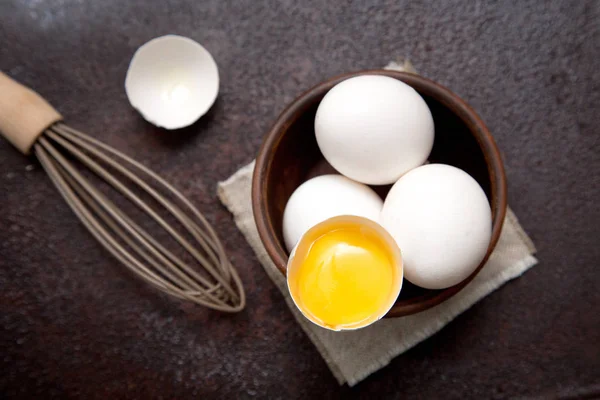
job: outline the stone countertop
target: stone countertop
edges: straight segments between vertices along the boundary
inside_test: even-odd
[[[496,398],[600,395],[600,245],[600,62],[600,2],[594,0],[539,2],[448,1],[429,5],[418,1],[314,2],[280,1],[169,1],[147,0],[60,1],[8,0],[0,1],[0,70],[39,91],[75,126],[121,150],[154,169],[189,196],[215,226],[246,286],[249,307],[237,315],[226,315],[169,299],[131,277],[87,232],[61,198],[36,160],[19,155],[7,142],[0,139],[0,394],[6,398],[320,398],[332,397],[397,398]],[[216,184],[253,159],[265,132],[285,105],[307,88],[331,76],[349,71],[382,66],[396,57],[408,57],[422,74],[443,84],[467,100],[488,124],[505,158],[510,204],[538,248],[539,265],[474,306],[438,333],[353,388],[339,386],[308,338],[304,335],[216,195]],[[219,99],[206,117],[191,127],[174,133],[157,129],[147,123],[128,105],[123,87],[127,65],[136,48],[153,37],[174,32],[200,41],[214,56],[220,68],[221,84]]]

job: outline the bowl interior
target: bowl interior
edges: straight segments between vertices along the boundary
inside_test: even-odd
[[[265,243],[278,268],[284,272],[288,254],[285,248],[282,233],[282,219],[285,206],[293,191],[306,180],[318,175],[336,172],[325,160],[319,150],[314,133],[314,119],[318,105],[327,91],[339,81],[335,79],[308,92],[303,96],[304,100],[293,105],[284,112],[265,141],[262,152],[269,148],[270,155],[263,160],[257,160],[257,168],[263,168],[262,184],[256,182],[262,189],[262,207],[267,230],[271,231],[269,236],[275,243],[270,246]],[[493,239],[488,250],[488,256],[497,240],[504,213],[503,202],[497,197],[502,186],[497,184],[498,179],[503,182],[504,177],[499,160],[492,159],[497,151],[492,139],[488,142],[485,134],[489,135],[483,124],[477,127],[469,114],[473,112],[453,94],[440,86],[413,75],[392,73],[393,77],[399,77],[418,91],[431,109],[435,125],[435,141],[429,160],[433,163],[443,163],[455,166],[467,172],[480,184],[489,200],[494,218]],[[460,289],[466,282],[455,287],[438,291],[419,288],[406,281],[395,307],[389,315],[406,315],[429,307],[442,301],[441,297],[449,297]],[[383,199],[392,185],[381,186],[371,186]],[[261,232],[263,243],[266,236]]]

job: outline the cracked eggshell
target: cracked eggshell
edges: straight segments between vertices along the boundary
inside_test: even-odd
[[[137,50],[130,63],[125,82],[125,88],[130,104],[141,113],[146,120],[159,127],[170,129],[178,129],[191,125],[208,111],[216,99],[219,88],[219,76],[216,62],[208,51],[198,43],[191,39],[175,35],[167,35],[150,40]]]

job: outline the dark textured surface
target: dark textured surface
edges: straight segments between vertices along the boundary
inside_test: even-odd
[[[225,315],[171,300],[131,278],[87,233],[58,195],[36,161],[21,156],[4,141],[0,143],[0,397],[165,398],[329,397],[354,395],[369,398],[474,398],[600,394],[600,245],[599,187],[600,139],[600,1],[479,1],[422,3],[418,2],[251,2],[134,0],[72,1],[4,0],[0,1],[0,69],[38,90],[76,126],[146,163],[174,183],[211,217],[243,279],[249,295],[247,311],[236,315]],[[496,291],[431,338],[353,388],[339,387],[307,337],[303,334],[215,195],[216,183],[253,158],[264,133],[284,105],[303,90],[332,75],[352,70],[380,66],[396,56],[409,56],[421,73],[447,86],[470,102],[487,123],[505,156],[510,203],[538,247],[540,264],[521,278]],[[213,54],[221,70],[221,93],[210,114],[192,127],[179,132],[162,132],[145,123],[128,104],[122,87],[127,66],[135,49],[150,38],[167,33],[180,33],[202,42]]]

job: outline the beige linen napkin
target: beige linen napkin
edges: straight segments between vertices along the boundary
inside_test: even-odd
[[[334,332],[318,327],[305,318],[294,305],[288,292],[285,278],[274,265],[260,240],[253,216],[251,202],[251,184],[254,161],[242,168],[227,180],[218,184],[218,196],[233,215],[236,224],[254,251],[267,273],[280,290],[297,321],[315,345],[340,384],[354,385],[372,373],[386,365],[395,357],[437,332],[458,315],[506,282],[519,276],[538,262],[534,255],[535,247],[520,225],[512,211],[508,210],[500,238],[494,251],[480,273],[459,293],[440,305],[415,315],[392,319],[383,319],[368,327],[356,331]],[[400,69],[409,69],[411,65],[391,63],[387,68]]]

